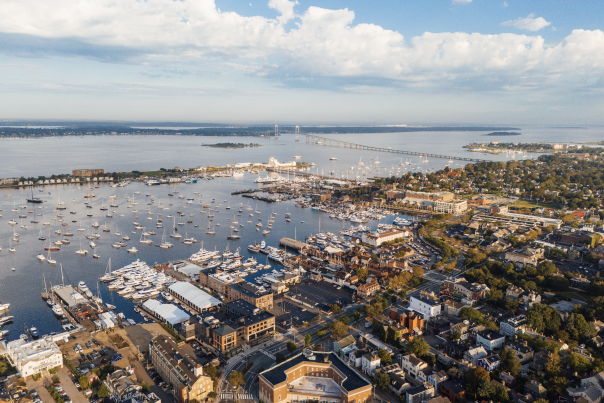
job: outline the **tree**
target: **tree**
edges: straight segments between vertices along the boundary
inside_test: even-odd
[[[592,367],[591,361],[587,358],[581,355],[575,353],[571,353],[565,358],[565,362],[571,367],[573,371],[580,373],[584,373],[590,371]]]
[[[385,389],[387,388],[390,382],[390,377],[385,373],[381,372],[377,374],[376,373],[375,379],[376,383],[380,388]]]
[[[548,392],[548,395],[552,401],[565,393],[568,386],[568,382],[567,382],[566,378],[557,376],[548,380],[545,386]]]
[[[501,354],[502,363],[501,366],[501,370],[509,373],[513,376],[516,377],[521,373],[522,367],[520,363],[516,354],[508,347],[506,347]]]
[[[321,337],[325,336],[325,332],[326,334],[325,330],[319,330],[317,333],[318,336]]]
[[[331,308],[332,313],[336,313],[340,311],[341,309],[342,308],[338,305],[334,303]]]
[[[405,299],[406,297],[406,292],[407,291],[403,290],[398,293],[398,294],[401,299]]]
[[[429,346],[427,342],[423,338],[419,337],[415,337],[412,341],[407,344],[407,353],[414,354],[418,357],[423,356],[429,352]]]
[[[293,341],[292,343],[291,341],[286,344],[287,348],[290,353],[294,352],[297,348],[297,346]]]
[[[312,336],[310,334],[306,334],[305,337],[305,346],[309,346],[311,344]]]
[[[104,398],[103,399],[109,396],[109,391],[106,385],[105,386],[104,382],[97,392],[97,396],[100,398]]]
[[[473,322],[481,323],[484,319],[484,315],[480,312],[474,308],[470,307],[465,307],[460,310],[460,315],[459,313],[460,318],[469,320]]]
[[[239,386],[245,382],[243,373],[242,373],[238,371],[232,371],[230,374],[228,379],[231,384],[238,390]]]
[[[450,340],[454,341],[457,340],[461,339],[461,333],[457,331],[453,331],[455,332],[452,332],[450,336],[449,335]]]
[[[368,269],[365,267],[359,267],[355,269],[355,272],[358,278],[359,282],[364,283],[368,276]]]
[[[209,376],[212,380],[217,378],[217,368],[214,366],[206,366],[208,367],[204,367],[204,372],[205,372],[207,376]]]
[[[544,304],[534,304],[529,310],[527,317],[527,325],[535,331],[539,333],[545,332],[551,334],[560,329],[562,323],[559,314],[555,309]]]
[[[359,320],[361,316],[361,312],[357,311],[355,311],[353,315],[354,317],[355,322]]]
[[[554,351],[550,356],[546,364],[545,369],[546,374],[551,377],[556,377],[554,376],[560,375],[559,374],[561,370],[561,366],[560,357],[558,351]]]
[[[478,386],[476,394],[481,398],[487,398],[491,396],[495,391],[495,387],[493,386],[489,380],[484,380]]]
[[[285,361],[285,356],[282,352],[278,352],[276,356],[276,363],[278,364],[284,361]]]
[[[216,398],[217,397],[217,393],[213,391],[211,392],[209,392],[207,396],[209,400],[212,400]]]
[[[150,389],[148,385],[145,381],[142,381],[141,384],[141,391],[145,393],[151,392],[150,391]],[[81,386],[81,383],[80,384]]]
[[[340,317],[340,321],[345,325],[348,326],[350,322],[350,318],[346,316],[345,316],[341,318]]]
[[[390,364],[392,361],[392,356],[384,349],[379,349],[378,351],[378,355],[382,363],[386,364]]]
[[[471,393],[476,394],[477,390],[479,386],[484,381],[490,382],[490,376],[488,371],[481,367],[474,367],[468,371],[467,377],[468,389]]]
[[[348,326],[344,325],[343,323],[338,321],[330,325],[330,329],[334,338],[336,339],[340,339],[347,335],[348,333]]]
[[[83,376],[80,376],[78,381],[82,390],[88,389],[89,388],[89,384],[88,379],[85,375],[81,375]]]

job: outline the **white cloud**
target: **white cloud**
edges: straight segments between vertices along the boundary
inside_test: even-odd
[[[278,19],[280,23],[284,24],[295,17],[294,8],[298,3],[298,1],[282,0],[269,0],[268,5],[269,7],[278,11],[282,15]]]
[[[507,1],[505,1],[502,3],[502,7],[507,8],[509,5]]]
[[[10,52],[37,44],[30,52],[48,52],[61,43],[65,43],[57,52],[100,58],[109,62],[116,52],[121,59],[133,63],[184,62],[244,72],[248,74],[295,83],[323,83],[327,80],[343,86],[353,83],[365,85],[402,85],[428,87],[439,85],[472,86],[477,89],[530,87],[534,88],[582,74],[601,74],[604,70],[604,31],[575,30],[556,45],[546,45],[542,37],[507,33],[496,35],[457,33],[427,33],[406,40],[400,33],[372,24],[354,24],[354,12],[347,9],[332,10],[311,6],[298,16],[294,11],[295,1],[271,0],[268,5],[281,13],[277,19],[255,16],[247,17],[219,10],[213,0],[149,0],[142,2],[127,0],[56,0],[52,2],[40,2],[36,0],[6,0],[0,3],[0,15],[11,17],[0,19],[0,52]],[[291,21],[295,22],[295,28],[286,31],[284,24]]]
[[[525,18],[519,18],[515,20],[506,21],[501,23],[500,25],[505,26],[512,26],[518,29],[528,30],[534,32],[539,30],[547,26],[551,25],[551,22],[546,21],[543,17],[539,17],[535,18],[535,14],[531,13]]]
[[[472,0],[452,0],[452,4],[468,4],[472,2]]]

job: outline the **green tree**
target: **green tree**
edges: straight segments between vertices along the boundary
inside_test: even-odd
[[[340,321],[345,325],[348,326],[350,322],[350,318],[346,316],[345,316],[341,318],[340,317]]]
[[[473,394],[476,395],[478,387],[481,383],[485,381],[490,382],[490,376],[488,371],[481,367],[474,367],[468,371],[467,378],[466,376],[467,382],[468,391]]]
[[[359,282],[364,283],[368,276],[368,269],[365,267],[359,267],[355,269],[355,274],[357,275]]]
[[[216,398],[217,397],[217,393],[213,391],[212,391],[210,392],[209,392],[207,396],[209,400],[212,400]]]
[[[80,376],[78,381],[82,390],[88,389],[89,387],[89,383],[88,379],[85,375],[81,375],[83,376]]]
[[[555,351],[550,355],[545,367],[545,371],[547,375],[551,377],[555,377],[559,375],[561,370],[561,364],[560,357],[558,351]]]
[[[568,382],[567,382],[566,378],[557,376],[551,378],[546,382],[545,386],[548,392],[548,396],[552,401],[565,393],[568,386]]]
[[[318,336],[321,337],[325,336],[325,332],[326,334],[325,330],[319,330],[317,333]]]
[[[305,337],[305,346],[309,346],[311,344],[312,336],[310,334],[306,334]]]
[[[489,380],[483,380],[478,386],[476,393],[479,397],[484,399],[488,398],[495,392],[495,388],[491,383]]]
[[[388,386],[390,382],[390,378],[386,373],[380,372],[375,376],[375,378],[376,384],[382,389],[386,389]]]
[[[571,353],[565,357],[565,362],[571,367],[573,371],[580,373],[584,373],[592,370],[592,362],[587,358],[579,354]]]
[[[473,322],[481,323],[484,319],[484,315],[480,312],[474,308],[470,307],[464,307],[460,310],[459,314],[460,318],[469,320]]]
[[[230,374],[228,379],[231,384],[238,390],[239,386],[245,382],[243,373],[242,373],[238,371],[232,371]]]
[[[104,398],[103,399],[109,396],[109,391],[106,385],[105,386],[104,382],[97,392],[97,396],[100,398]]]
[[[141,384],[141,391],[144,393],[149,393],[150,391],[150,389],[148,385],[145,381],[142,381]]]
[[[381,363],[386,364],[390,364],[392,361],[392,356],[384,349],[379,349],[378,351],[378,355],[381,361]]]
[[[347,335],[348,333],[348,326],[344,325],[343,323],[338,321],[330,325],[329,327],[332,333],[332,336],[336,339],[340,339]]]
[[[334,303],[331,308],[332,313],[336,313],[340,311],[341,309],[342,308],[338,305]]]
[[[502,363],[501,366],[501,370],[509,373],[516,378],[520,374],[522,367],[515,352],[508,347],[507,347],[502,351],[501,356]]]
[[[429,346],[427,342],[423,338],[419,337],[414,337],[412,341],[407,344],[407,353],[414,354],[418,357],[426,355],[429,351]]]
[[[357,311],[355,311],[353,315],[354,317],[355,322],[359,320],[361,316],[361,312]]]
[[[297,348],[297,345],[293,342],[288,342],[286,346],[287,346],[287,348],[290,353],[294,352]]]
[[[276,363],[278,364],[284,361],[286,357],[285,356],[282,352],[278,352],[276,356]]]

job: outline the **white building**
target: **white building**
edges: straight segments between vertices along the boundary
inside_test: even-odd
[[[413,378],[417,378],[418,374],[423,370],[428,368],[430,366],[426,362],[419,358],[414,355],[416,354],[408,354],[401,357],[400,365],[403,370],[407,374],[413,377]]]
[[[2,341],[3,346],[6,351],[6,355],[11,363],[18,371],[21,377],[27,377],[54,368],[63,366],[63,362],[62,355],[58,346],[51,338],[46,338],[27,342],[20,339],[7,343]]]
[[[441,315],[442,305],[439,299],[435,297],[420,295],[419,297],[411,296],[410,299],[410,304],[408,309],[415,311],[423,315],[425,319],[429,319],[436,316]]]
[[[380,367],[381,361],[377,355],[369,353],[362,354],[361,362],[362,370],[365,374],[372,376],[375,374],[375,370]]]
[[[361,241],[372,246],[376,247],[386,242],[392,241],[398,238],[404,238],[409,237],[410,231],[404,230],[391,229],[386,231],[380,232],[376,232],[362,235]]]
[[[453,200],[449,201],[437,200],[434,206],[434,211],[444,213],[456,215],[462,214],[467,211],[467,201],[464,200],[460,201]]]
[[[277,159],[273,157],[270,157],[267,164],[267,167],[271,168],[290,167],[296,167],[296,162],[294,161],[287,162],[283,163],[279,163]]]

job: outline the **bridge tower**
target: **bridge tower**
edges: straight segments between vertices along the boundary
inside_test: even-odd
[[[278,138],[279,134],[278,129],[278,125],[275,125],[275,132],[274,132],[275,134],[275,138]]]
[[[300,129],[298,125],[296,125],[295,128],[295,141],[298,142],[299,140]]]

